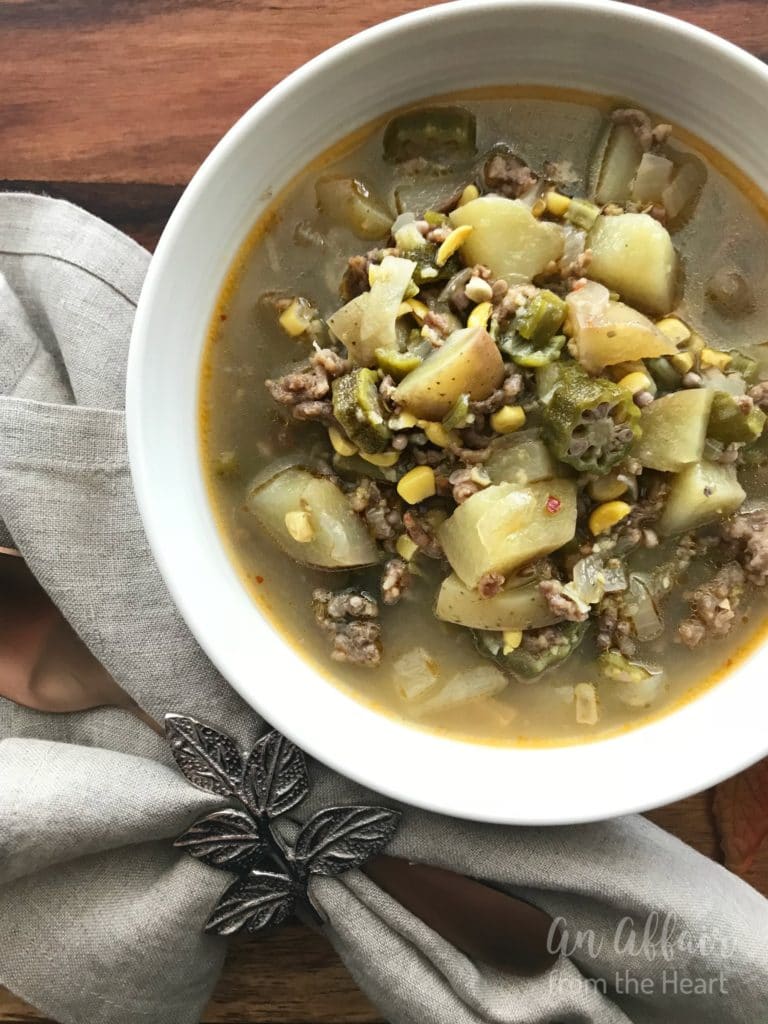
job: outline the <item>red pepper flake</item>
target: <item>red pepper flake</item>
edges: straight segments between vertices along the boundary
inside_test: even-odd
[[[228,318],[226,314],[220,314],[220,321],[223,322],[227,320]]]
[[[560,511],[561,505],[561,501],[557,497],[550,495],[547,499],[546,503],[546,507],[547,511],[551,514],[555,514]]]
[[[257,584],[262,584],[264,581],[264,577],[260,575],[256,575],[255,578]]]

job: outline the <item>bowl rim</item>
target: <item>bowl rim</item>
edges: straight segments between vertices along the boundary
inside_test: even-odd
[[[435,788],[431,772],[395,782],[382,758],[384,741],[375,757],[369,759],[367,746],[358,744],[354,757],[341,746],[322,742],[323,731],[293,715],[291,707],[257,700],[252,689],[227,670],[227,657],[207,633],[198,609],[178,582],[176,562],[166,552],[165,531],[153,499],[143,435],[142,385],[149,342],[151,316],[186,220],[216,178],[218,169],[264,116],[314,77],[381,40],[443,20],[468,16],[466,0],[455,1],[428,7],[376,24],[332,46],[293,71],[252,105],[215,145],[192,178],[169,219],[150,263],[134,320],[126,379],[126,424],[129,459],[135,495],[151,552],[172,598],[204,652],[243,699],[313,757],[347,777],[396,800],[456,817],[498,823],[533,825],[576,824],[647,809],[676,801],[702,790],[743,769],[768,753],[768,733],[761,739],[752,725],[727,758],[699,764],[696,771],[676,769],[675,783],[666,784],[667,771],[658,771],[655,784],[646,788],[615,789],[612,799],[586,794],[581,806],[555,813],[528,803],[525,811],[483,799],[472,779],[466,786],[456,774]],[[441,744],[470,746],[486,767],[513,776],[512,763],[529,773],[562,761],[561,753],[599,749],[608,766],[619,743],[625,753],[635,745],[646,755],[648,743],[636,743],[638,735],[654,729],[655,747],[669,758],[665,737],[677,716],[674,709],[659,719],[617,735],[575,745],[538,747],[498,747],[483,745],[409,728],[361,703],[334,687],[336,694],[357,708],[354,716],[359,723],[366,714],[372,716],[392,739],[406,743],[406,734],[417,738],[420,761],[427,765]],[[682,40],[693,40],[768,86],[768,69],[755,57],[719,36],[675,17],[612,0],[474,0],[472,14],[503,8],[573,12],[574,8],[672,33]],[[695,707],[707,696],[702,694],[689,703],[690,729],[696,729]],[[438,762],[446,773],[452,771],[443,746]],[[286,651],[300,658],[284,638],[279,638]],[[314,666],[300,659],[317,676],[322,676]]]

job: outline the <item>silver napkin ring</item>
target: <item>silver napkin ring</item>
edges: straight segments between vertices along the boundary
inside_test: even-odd
[[[308,885],[313,875],[334,876],[358,867],[385,848],[399,826],[400,813],[381,806],[335,806],[317,812],[299,830],[291,844],[274,828],[275,820],[297,806],[308,795],[310,784],[303,752],[275,730],[261,737],[249,754],[244,754],[230,736],[189,717],[168,714],[165,718],[166,736],[174,759],[188,781],[198,789],[232,800],[235,805],[215,812],[194,823],[174,844],[213,868],[236,874],[237,878],[220,899],[205,925],[205,932],[229,936],[246,927],[251,933],[280,925],[300,907],[314,909]]]

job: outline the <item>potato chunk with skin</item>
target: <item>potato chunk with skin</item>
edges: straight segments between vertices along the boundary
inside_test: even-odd
[[[602,285],[592,282],[568,296],[566,300],[570,312],[577,359],[589,372],[597,372],[607,366],[665,355],[674,354],[677,350],[675,344],[667,337],[644,315],[623,303],[610,300],[610,292]]]
[[[500,385],[504,375],[503,359],[495,343],[484,328],[467,328],[453,332],[441,347],[428,356],[420,366],[406,375],[397,388],[394,396],[396,403],[421,419],[439,421],[448,413],[462,394],[468,394],[471,400],[481,400],[487,397]]]
[[[495,596],[484,599],[477,590],[467,587],[456,574],[452,574],[443,581],[437,598],[435,613],[439,619],[469,628],[495,631],[518,630],[543,627],[558,621],[539,589],[537,580],[520,581],[513,579]]]
[[[486,195],[471,201],[453,211],[450,215],[452,226],[471,225],[474,230],[459,251],[466,265],[482,264],[490,268],[495,277],[504,277],[511,281],[529,280],[541,273],[551,261],[560,259],[564,250],[564,238],[561,228],[554,223],[537,220],[524,203],[495,195]]]
[[[328,569],[341,569],[372,564],[378,560],[378,552],[375,544],[360,518],[354,513],[342,491],[329,479],[316,477],[307,470],[291,466],[252,489],[247,498],[248,510],[286,553],[300,563]],[[296,512],[304,512],[309,540],[299,541],[289,532],[285,518]]]
[[[716,519],[730,515],[738,509],[745,499],[746,493],[739,483],[736,470],[733,466],[724,465],[703,460],[688,466],[671,480],[671,489],[659,521],[659,529],[662,534],[668,536],[692,530]]]
[[[642,213],[628,213],[615,216],[600,216],[588,235],[587,244],[592,252],[592,259],[587,272],[588,276],[620,294],[625,301],[655,315],[665,315],[674,308],[678,278],[678,258],[668,231],[650,215]]]
[[[513,484],[502,484],[490,486],[474,495],[457,508],[438,530],[438,537],[451,567],[464,584],[472,588],[489,572],[508,574],[520,566],[569,542],[575,534],[577,509],[575,484],[571,481],[556,479],[520,487]]]
[[[641,411],[641,434],[632,451],[632,455],[638,459],[644,467],[667,472],[678,472],[688,465],[699,461],[703,453],[711,407],[715,392],[703,388],[676,392],[658,399]]]

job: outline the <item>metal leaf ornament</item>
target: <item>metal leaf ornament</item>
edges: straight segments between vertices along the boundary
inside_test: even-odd
[[[262,737],[246,757],[231,737],[189,717],[170,715],[165,720],[167,740],[176,763],[189,782],[197,788],[233,800],[237,806],[212,813],[196,822],[174,844],[208,865],[239,876],[217,903],[206,925],[206,932],[229,936],[244,928],[253,933],[283,923],[300,905],[311,908],[307,884],[312,875],[335,876],[360,865],[383,850],[397,830],[401,814],[385,807],[363,806],[331,807],[314,814],[299,831],[294,845],[288,845],[274,830],[273,821],[296,807],[309,794],[309,777],[303,752],[275,730]]]

